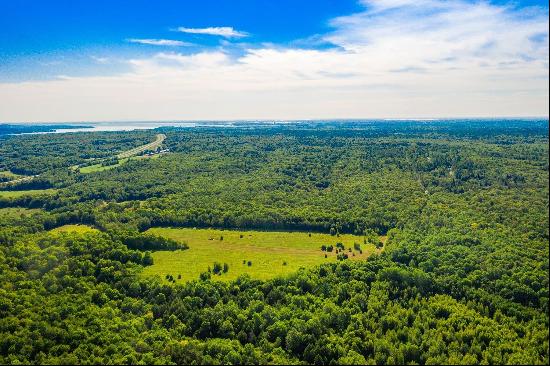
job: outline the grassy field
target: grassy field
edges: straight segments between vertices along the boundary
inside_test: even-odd
[[[56,192],[56,189],[45,189],[39,190],[41,189],[37,190],[32,190],[10,191],[0,191],[0,198],[4,197],[7,198],[15,198],[23,196],[31,195],[52,194]]]
[[[113,169],[124,164],[130,160],[138,159],[153,158],[160,156],[161,155],[157,155],[149,156],[146,155],[134,156],[140,153],[149,150],[154,150],[160,146],[166,137],[164,134],[158,134],[155,141],[145,145],[139,146],[130,150],[123,152],[115,156],[119,159],[118,164],[109,165],[105,166],[101,163],[96,164],[80,168],[79,172],[85,174],[97,172]]]
[[[207,271],[208,267],[213,267],[214,262],[225,263],[229,265],[229,272],[212,277],[221,280],[229,280],[237,278],[240,274],[249,273],[253,278],[262,279],[267,279],[297,271],[301,267],[307,267],[336,261],[336,252],[326,253],[321,250],[322,245],[334,245],[339,241],[346,247],[345,251],[351,260],[365,259],[378,250],[371,244],[364,244],[363,236],[348,235],[332,236],[327,234],[294,232],[235,231],[231,230],[172,228],[152,228],[148,232],[187,243],[191,247],[187,250],[174,252],[160,251],[153,253],[154,265],[146,268],[143,272],[144,276],[159,275],[164,279],[167,274],[172,275],[176,280],[179,274],[183,277],[178,281],[187,281],[199,278],[200,273]],[[360,244],[363,254],[356,251],[348,252],[348,248],[354,248],[354,243]]]
[[[105,166],[104,167],[101,163],[84,167],[80,168],[80,173],[86,174],[90,173],[99,172],[101,171],[113,169],[126,163],[129,159],[127,157],[126,159],[122,159],[116,164]]]
[[[50,230],[50,232],[55,233],[78,233],[82,234],[83,233],[94,232],[98,232],[100,231],[92,227],[85,225],[63,225],[63,226]]]
[[[21,217],[27,215],[31,215],[38,212],[43,211],[40,209],[31,209],[16,207],[12,207],[14,208],[1,208],[0,211],[0,217]]]
[[[162,134],[157,134],[156,137],[155,141],[151,142],[151,143],[140,146],[137,147],[121,153],[117,155],[117,158],[121,159],[130,157],[138,154],[145,151],[150,150],[154,150],[161,146],[166,137],[166,135]]]
[[[113,169],[122,165],[126,163],[130,160],[135,160],[157,158],[161,156],[163,154],[156,154],[158,155],[146,156],[139,156],[128,158],[120,159],[118,163],[113,165],[103,166],[101,163],[84,167],[83,167],[79,169],[80,173],[85,174],[103,171]]]

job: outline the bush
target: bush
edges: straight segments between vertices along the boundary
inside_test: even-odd
[[[348,255],[344,253],[345,254],[338,254],[337,259],[337,260],[342,261],[348,259]]]

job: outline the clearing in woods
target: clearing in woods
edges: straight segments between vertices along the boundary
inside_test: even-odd
[[[116,156],[118,159],[122,159],[130,157],[138,154],[145,151],[151,150],[151,151],[156,149],[161,146],[163,142],[166,138],[166,135],[162,134],[157,134],[156,137],[155,141],[152,142],[148,144],[143,145],[121,153]]]
[[[85,174],[98,172],[115,168],[120,166],[124,164],[130,160],[151,159],[157,158],[161,156],[160,154],[149,156],[136,156],[128,158],[120,159],[117,164],[109,165],[104,165],[101,163],[83,167],[79,169],[80,173]]]
[[[23,196],[33,196],[45,194],[52,194],[56,192],[58,190],[54,189],[38,189],[36,190],[31,190],[9,191],[0,191],[0,198],[15,198]]]
[[[43,212],[41,209],[30,209],[18,207],[8,207],[6,208],[0,208],[0,218],[5,217],[10,217],[19,218],[27,216],[31,216],[36,213]]]
[[[222,280],[232,280],[245,273],[256,279],[267,279],[295,272],[301,267],[307,267],[337,261],[336,243],[342,243],[345,249],[339,253],[347,254],[350,260],[365,259],[372,254],[379,251],[373,243],[365,243],[366,238],[362,236],[343,234],[332,236],[328,234],[299,232],[240,231],[234,230],[175,228],[151,228],[148,232],[157,235],[185,242],[189,245],[189,249],[180,251],[157,251],[152,253],[154,264],[144,269],[143,276],[151,276],[158,275],[165,279],[166,275],[171,275],[178,283],[198,279],[201,273],[213,268],[215,262],[229,265],[228,271],[219,275],[212,274],[212,278]],[[332,252],[321,251],[322,245],[334,247]],[[354,243],[361,247],[361,252],[355,248]],[[380,242],[385,242],[386,237],[379,237]]]
[[[103,165],[102,161],[108,160],[103,158],[99,163],[92,165],[79,168],[79,172],[85,174],[103,171],[108,170],[115,168],[124,164],[130,160],[134,160],[150,158],[156,158],[160,156],[159,154],[152,155],[136,156],[141,153],[147,151],[153,151],[160,147],[165,139],[166,139],[166,135],[162,134],[157,134],[156,140],[148,144],[137,147],[126,151],[116,155],[117,163],[110,165]],[[73,166],[71,169],[77,168],[77,166]]]
[[[100,231],[92,227],[86,225],[76,224],[67,224],[69,225],[64,225],[51,230],[49,231],[52,233],[76,233],[81,234],[93,232],[98,232]]]

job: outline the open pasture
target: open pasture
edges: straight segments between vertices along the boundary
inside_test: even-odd
[[[175,280],[184,281],[198,279],[201,273],[213,268],[215,262],[222,264],[227,263],[229,267],[228,271],[219,275],[213,275],[212,278],[223,280],[235,279],[242,274],[248,273],[252,278],[267,279],[297,271],[301,267],[309,267],[337,260],[336,243],[342,243],[345,248],[341,253],[346,253],[350,260],[365,259],[377,250],[373,244],[365,244],[363,236],[344,234],[337,236],[318,233],[290,232],[250,231],[210,229],[174,228],[152,228],[147,232],[184,242],[190,246],[188,250],[171,252],[167,251],[158,251],[153,253],[154,264],[144,269],[143,275],[147,276],[160,275],[163,279],[167,275],[172,275]],[[334,247],[332,252],[322,251],[322,245]],[[354,249],[354,243],[361,247],[361,251]]]
[[[92,232],[98,232],[100,231],[96,229],[87,225],[73,224],[67,224],[69,225],[64,225],[51,230],[50,231],[50,232],[55,233],[75,233],[82,234]]]
[[[39,189],[35,190],[31,190],[9,191],[0,191],[0,198],[15,198],[23,196],[33,196],[45,194],[52,194],[56,192],[56,189]]]

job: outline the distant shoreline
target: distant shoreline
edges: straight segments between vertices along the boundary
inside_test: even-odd
[[[316,125],[323,125],[328,123],[348,125],[361,124],[375,125],[380,124],[436,124],[440,122],[451,123],[457,123],[486,122],[491,125],[500,121],[525,123],[540,122],[548,122],[548,118],[541,118],[534,117],[530,118],[433,118],[421,119],[417,118],[403,119],[399,118],[391,119],[329,119],[307,120],[239,120],[217,121],[197,121],[193,122],[175,121],[168,121],[150,122],[146,121],[120,122],[85,122],[81,124],[77,122],[41,123],[26,122],[10,123],[0,123],[0,136],[13,135],[44,134],[90,132],[114,132],[142,130],[151,130],[159,128],[227,128],[288,126],[295,125],[314,127]]]

